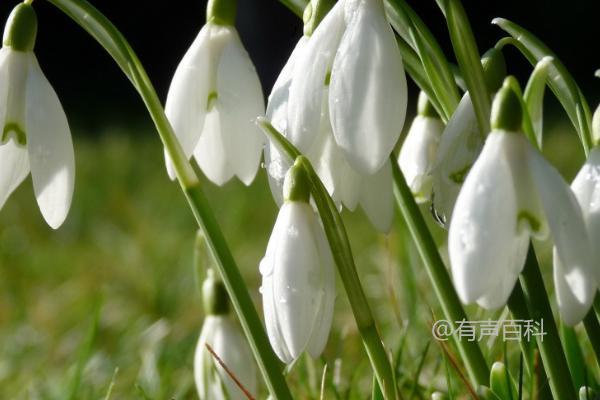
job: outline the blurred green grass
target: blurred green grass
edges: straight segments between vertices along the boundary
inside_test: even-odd
[[[164,168],[160,143],[149,126],[130,129],[109,128],[94,138],[75,131],[77,176],[73,205],[66,223],[56,232],[46,226],[36,206],[29,177],[0,212],[0,399],[63,399],[67,398],[88,399],[104,398],[112,382],[111,399],[142,398],[142,392],[150,398],[195,398],[192,371],[193,353],[203,316],[193,271],[192,250],[196,225],[177,184],[168,181]],[[403,355],[401,368],[409,378],[416,370],[420,356],[431,337],[429,329],[433,313],[441,315],[410,238],[398,217],[391,234],[385,236],[374,233],[362,213],[343,213],[360,274],[389,348],[396,349],[405,330],[409,339]],[[277,211],[268,188],[264,168],[250,188],[234,181],[221,188],[204,181],[206,192],[259,310],[258,286],[260,278],[257,266],[263,254]],[[324,359],[330,363],[330,378],[339,389],[350,388],[351,398],[367,398],[371,377],[342,286],[338,283],[334,329]],[[570,181],[584,160],[572,129],[562,123],[553,127],[545,145],[547,156]],[[303,399],[316,396],[323,364],[304,362],[288,375],[294,391]],[[429,352],[420,383],[445,387],[440,347],[433,345]],[[99,315],[97,330],[88,348],[84,345],[98,307]],[[79,358],[83,360],[80,385],[75,385]],[[443,230],[431,224],[437,239],[443,244]],[[489,316],[476,308],[468,308],[472,316]],[[498,349],[488,351],[491,359],[498,359]],[[333,368],[333,360],[340,358],[341,370]]]

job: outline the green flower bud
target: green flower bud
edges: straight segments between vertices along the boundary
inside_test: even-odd
[[[483,56],[481,60],[487,87],[490,93],[496,92],[502,84],[507,72],[505,59],[501,51],[491,47]]]
[[[507,77],[502,87],[495,96],[492,106],[491,115],[491,125],[492,129],[497,129],[512,132],[520,132],[521,130],[523,114],[521,102],[518,95],[510,85],[511,77]]]
[[[508,371],[505,366],[502,362],[495,362],[492,366],[490,374],[490,387],[493,393],[499,398],[505,400],[515,399],[518,397],[515,388],[513,387],[512,380]]]
[[[236,0],[209,0],[207,6],[206,17],[206,21],[219,25],[231,26],[235,25],[236,14],[237,8],[237,4]]]
[[[283,191],[285,201],[297,201],[308,202],[310,198],[310,191],[311,185],[306,171],[302,164],[302,155],[296,159],[296,160],[293,166],[289,170],[284,178]]]
[[[421,91],[419,95],[418,102],[418,108],[417,106],[418,115],[425,117],[440,119],[439,115],[433,106],[431,102],[425,92]]]
[[[221,315],[229,313],[229,298],[225,287],[222,281],[216,277],[213,269],[209,269],[207,272],[207,276],[202,286],[203,301],[206,314],[209,315]]]
[[[35,44],[37,33],[37,17],[35,12],[30,4],[21,3],[15,7],[9,16],[5,27],[3,39],[3,46],[10,48],[17,51],[28,52],[33,50]]]

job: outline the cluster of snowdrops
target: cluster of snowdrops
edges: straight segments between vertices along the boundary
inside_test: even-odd
[[[166,99],[165,112],[187,161],[193,157],[207,178],[219,186],[236,177],[248,186],[255,178],[263,156],[273,197],[280,208],[260,269],[264,321],[272,350],[285,363],[291,363],[305,352],[318,358],[326,345],[332,322],[335,294],[335,260],[320,217],[311,198],[311,180],[301,162],[294,162],[276,141],[269,141],[261,129],[268,126],[307,158],[338,210],[362,208],[376,231],[389,232],[394,214],[393,169],[398,166],[417,203],[431,203],[432,217],[448,229],[448,249],[455,292],[464,304],[476,303],[489,310],[505,306],[523,268],[531,239],[552,240],[554,288],[561,319],[569,325],[577,325],[590,311],[600,280],[597,251],[593,244],[600,240],[600,151],[593,146],[600,138],[600,110],[594,114],[588,159],[570,186],[540,153],[542,124],[541,101],[535,107],[524,101],[515,79],[507,75],[501,48],[491,49],[481,60],[486,95],[493,100],[487,119],[490,129],[485,133],[471,94],[465,91],[450,114],[432,90],[420,92],[417,115],[412,121],[397,157],[392,154],[403,130],[408,99],[402,53],[382,0],[314,1],[307,6],[304,31],[268,96],[266,110],[260,81],[234,27],[235,2],[214,0],[208,4],[207,20],[177,68]],[[31,172],[36,199],[43,217],[52,228],[59,228],[68,214],[74,187],[75,166],[69,126],[58,97],[42,73],[33,51],[38,26],[31,1],[16,6],[6,25],[0,59],[0,207]],[[227,292],[212,271],[205,283],[206,317],[198,345],[195,362],[196,385],[201,398],[243,398],[257,393],[257,376],[251,350],[230,315]],[[541,56],[535,70],[543,83],[556,60]],[[173,180],[178,175],[171,154],[165,149],[166,170]]]

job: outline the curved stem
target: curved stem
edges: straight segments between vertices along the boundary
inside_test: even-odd
[[[242,277],[208,202],[204,195],[197,177],[182,149],[164,112],[163,107],[141,63],[123,36],[106,17],[85,0],[47,0],[72,19],[98,41],[114,59],[133,84],[144,102],[168,154],[172,159],[178,180],[198,224],[203,230],[234,307],[266,383],[272,396],[277,399],[292,399],[291,394],[282,374],[281,364],[272,350],[265,332]]]
[[[530,317],[537,322],[543,323],[543,335],[535,336],[549,381],[550,387],[555,399],[577,399],[576,393],[558,331],[553,315],[537,259],[532,244],[530,246],[525,266],[521,274],[520,279]]]

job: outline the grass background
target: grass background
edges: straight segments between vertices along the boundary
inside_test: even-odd
[[[36,206],[29,177],[0,211],[0,399],[145,399],[195,399],[192,370],[193,354],[203,315],[193,269],[192,251],[196,225],[177,184],[169,182],[164,168],[160,143],[151,126],[143,124],[130,128],[107,128],[90,135],[80,129],[74,129],[77,173],[73,205],[66,223],[56,232],[46,226]],[[415,386],[415,398],[424,398],[432,387],[445,388],[447,372],[440,347],[430,339],[431,312],[440,313],[429,282],[398,214],[391,235],[377,235],[361,213],[343,212],[360,275],[389,348],[397,349],[404,335],[408,335],[399,367],[409,386],[417,375],[421,386]],[[260,311],[258,264],[264,252],[277,210],[269,192],[264,167],[250,188],[234,180],[221,189],[207,182],[203,185],[255,302]],[[323,362],[329,363],[327,398],[335,396],[364,399],[370,394],[371,376],[343,289],[339,282],[334,327],[323,359],[313,362],[302,360],[287,376],[298,398],[318,398]],[[544,151],[568,180],[572,179],[584,160],[573,130],[562,122],[552,123]],[[484,349],[490,362],[502,358],[502,346],[497,343]],[[449,371],[454,393],[466,392],[455,372]],[[472,318],[493,317],[499,313],[484,313],[476,308],[468,308]],[[444,232],[432,223],[431,227],[443,250]],[[519,351],[516,343],[508,345],[511,352]],[[419,365],[424,352],[426,359],[421,373]],[[550,267],[544,264],[544,273],[550,277]],[[427,221],[432,221],[424,207]],[[547,247],[542,253],[548,259]]]

